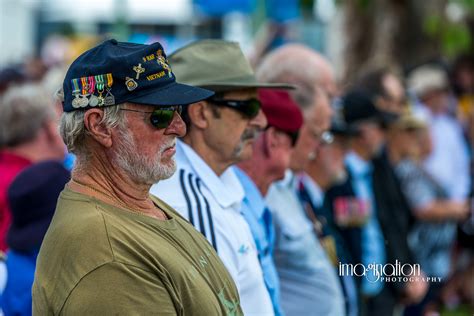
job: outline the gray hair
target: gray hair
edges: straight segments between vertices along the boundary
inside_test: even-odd
[[[0,99],[0,147],[13,147],[27,142],[33,139],[45,123],[49,120],[54,120],[55,114],[52,100],[45,91],[39,84],[33,84],[29,83],[19,85],[11,86]]]
[[[268,54],[261,62],[256,71],[257,79],[262,82],[276,82],[292,84],[296,86],[296,89],[289,91],[294,100],[301,108],[305,112],[315,103],[316,85],[319,79],[315,65],[313,60],[316,53],[307,47],[299,44],[288,44]],[[309,56],[311,58],[297,58],[297,56],[292,56],[295,52]]]
[[[84,120],[85,112],[83,109],[70,112],[64,112],[62,115],[60,125],[60,134],[69,151],[75,154],[79,160],[89,158],[90,153],[86,146],[86,138],[89,132],[85,127]],[[113,128],[118,126],[120,128],[125,128],[126,119],[120,110],[125,104],[119,104],[121,105],[107,107],[103,108],[104,114],[102,121],[100,123],[108,127]]]

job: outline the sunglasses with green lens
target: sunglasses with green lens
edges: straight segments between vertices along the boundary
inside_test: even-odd
[[[161,107],[151,112],[147,111],[143,111],[128,109],[120,109],[126,111],[150,114],[150,122],[155,128],[159,129],[163,129],[169,127],[173,119],[175,111],[181,116],[183,106],[180,105],[176,105],[178,106]]]
[[[261,103],[258,99],[254,98],[246,100],[237,100],[219,99],[211,98],[207,101],[214,104],[231,108],[243,114],[246,118],[251,119],[255,118],[258,114],[261,107]]]

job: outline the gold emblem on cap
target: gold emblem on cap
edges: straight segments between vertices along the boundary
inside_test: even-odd
[[[126,83],[125,81],[126,86],[129,91],[132,91],[137,88],[138,84],[137,83],[133,78],[127,77],[126,78]]]
[[[142,67],[140,62],[137,66],[133,66],[133,69],[136,73],[136,75],[135,79],[139,80],[139,75],[145,71],[145,68]]]

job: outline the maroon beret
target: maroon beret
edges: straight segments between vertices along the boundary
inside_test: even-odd
[[[297,104],[292,100],[288,92],[281,90],[259,89],[259,99],[262,105],[262,110],[267,118],[269,126],[272,126],[283,131],[293,133],[298,131],[301,127],[303,123],[303,116],[301,111]]]

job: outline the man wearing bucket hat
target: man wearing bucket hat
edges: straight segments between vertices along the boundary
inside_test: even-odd
[[[170,207],[159,199],[149,196],[150,186],[157,181],[170,177],[175,171],[174,155],[176,138],[185,135],[185,126],[180,116],[181,106],[200,101],[213,95],[210,91],[177,83],[160,44],[142,45],[109,40],[84,53],[71,64],[64,81],[64,113],[61,120],[61,134],[68,148],[77,158],[71,180],[59,197],[57,208],[40,250],[33,290],[33,315],[55,314],[132,314],[149,315],[154,314],[241,315],[241,311],[237,289],[221,261],[207,241]]]
[[[207,100],[195,103],[189,106],[184,116],[188,129],[187,135],[177,145],[177,159],[179,170],[174,176],[153,186],[151,193],[161,198],[176,209],[194,225],[209,241],[217,252],[235,281],[239,291],[243,311],[247,315],[273,315],[272,303],[264,282],[256,248],[250,229],[241,213],[241,204],[244,197],[244,191],[231,165],[249,158],[252,153],[252,146],[258,133],[266,127],[267,121],[260,108],[260,103],[257,97],[257,88],[288,88],[288,85],[258,83],[250,66],[237,43],[218,40],[205,40],[195,42],[179,50],[170,56],[170,62],[180,81],[186,83],[213,90],[217,93]]]

